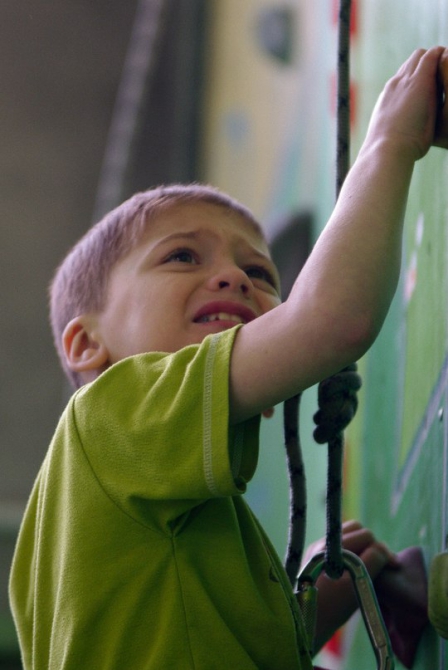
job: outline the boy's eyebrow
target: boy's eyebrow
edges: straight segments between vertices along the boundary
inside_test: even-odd
[[[153,252],[161,246],[163,246],[171,241],[176,239],[181,240],[192,240],[198,238],[198,231],[188,231],[190,232],[177,231],[166,236],[160,239],[155,241],[155,243],[151,245],[147,252],[144,256],[143,263],[145,263],[147,258],[150,258]]]
[[[187,232],[182,231],[178,231],[168,235],[160,240],[154,244],[153,249],[159,246],[169,242],[176,239],[180,239],[193,240],[198,238],[202,235],[213,236],[213,231],[192,230]],[[249,243],[246,244],[250,247],[251,252],[256,256],[270,264],[275,265],[269,255],[265,254],[254,247]]]
[[[170,241],[174,239],[197,239],[200,231],[195,230],[187,232],[178,231],[171,234],[159,240],[154,246],[155,247]]]

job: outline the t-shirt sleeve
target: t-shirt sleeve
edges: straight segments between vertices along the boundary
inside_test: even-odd
[[[187,347],[173,354],[148,353],[128,358],[113,366],[92,384],[83,388],[75,395],[69,408],[78,444],[103,491],[127,513],[145,522],[156,522],[158,527],[171,524],[179,517],[210,498],[242,494],[255,471],[258,454],[259,416],[229,430],[229,369],[232,346],[237,328],[205,338],[201,344]]]

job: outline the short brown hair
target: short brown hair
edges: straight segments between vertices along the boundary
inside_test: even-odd
[[[75,317],[85,313],[101,311],[105,305],[109,277],[112,269],[118,261],[131,251],[140,240],[146,228],[147,223],[160,211],[174,205],[193,202],[204,202],[227,208],[238,213],[254,226],[259,234],[263,237],[261,228],[249,209],[214,187],[204,184],[193,183],[160,186],[134,195],[106,215],[86,233],[70,251],[57,269],[50,287],[50,319],[55,345],[64,370],[72,384],[76,387],[82,386],[82,382],[78,375],[67,367],[62,346],[62,334],[67,324]]]

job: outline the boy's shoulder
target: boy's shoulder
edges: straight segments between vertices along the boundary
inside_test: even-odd
[[[97,379],[84,385],[75,391],[70,400],[72,403],[89,402],[98,394],[103,394],[123,386],[123,389],[138,388],[139,383],[146,388],[157,380],[170,382],[180,378],[183,383],[196,383],[202,379],[198,374],[201,368],[207,374],[215,372],[214,366],[217,362],[228,365],[236,333],[240,326],[207,336],[201,343],[187,345],[175,352],[148,352],[127,357],[112,365],[99,375]]]

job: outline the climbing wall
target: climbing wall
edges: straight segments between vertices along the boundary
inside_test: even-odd
[[[403,268],[399,288],[382,333],[363,363],[364,388],[360,415],[349,434],[348,469],[348,512],[358,515],[397,551],[412,545],[422,546],[427,567],[435,553],[446,550],[447,518],[447,404],[446,393],[448,378],[447,341],[448,252],[447,241],[448,219],[448,152],[432,148],[429,155],[416,166],[407,212],[403,253]],[[360,101],[359,129],[355,136],[356,144],[367,124],[369,110],[382,83],[415,48],[448,43],[448,5],[437,1],[388,3],[363,1],[360,16],[360,36],[355,73],[359,83]],[[425,669],[448,668],[447,645],[429,628],[421,643],[415,667]],[[362,657],[365,642],[358,633],[354,635],[349,667],[356,668],[356,659]]]
[[[397,294],[380,337],[360,365],[364,381],[358,414],[347,435],[345,479],[345,516],[360,518],[396,551],[415,544],[422,547],[427,567],[434,555],[446,549],[447,522],[448,402],[447,316],[448,276],[448,153],[434,148],[416,167],[407,211],[403,249],[403,269]],[[211,33],[206,135],[203,176],[247,203],[263,221],[269,238],[274,239],[301,212],[311,213],[315,238],[333,209],[335,133],[334,107],[337,0],[289,1],[215,0]],[[366,130],[370,113],[383,84],[415,48],[448,43],[448,3],[441,0],[353,0],[352,49],[352,155],[356,154]],[[266,527],[281,554],[286,545],[288,493],[281,434],[281,411],[277,409],[276,417],[264,426],[260,467],[248,497]],[[308,477],[309,503],[308,541],[324,534],[325,451],[311,442],[311,416],[315,407],[315,390],[310,390],[304,399],[302,429]],[[321,656],[320,663],[331,669],[357,670],[377,666],[360,619],[355,618]],[[423,637],[414,667],[418,670],[448,670],[448,645],[429,628]]]

